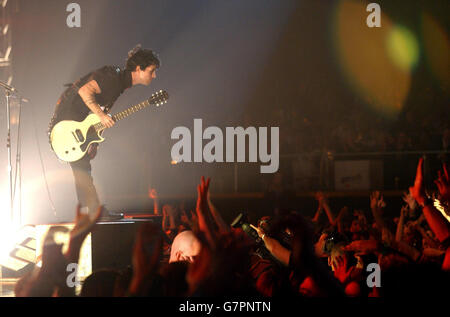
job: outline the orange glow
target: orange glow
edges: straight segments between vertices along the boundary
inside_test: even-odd
[[[393,23],[385,13],[381,13],[381,28],[371,28],[366,25],[366,18],[371,13],[366,11],[368,1],[341,0],[336,7],[333,39],[340,67],[342,72],[352,89],[364,99],[367,104],[386,116],[396,116],[402,108],[409,92],[411,81],[410,69],[403,69],[394,64],[388,53],[388,39],[394,27]]]
[[[448,91],[450,90],[450,61],[449,56],[450,46],[448,36],[442,27],[427,13],[422,13],[422,34],[426,60],[428,65],[434,76],[438,79],[443,90]]]

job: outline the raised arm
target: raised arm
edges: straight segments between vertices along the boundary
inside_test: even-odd
[[[78,203],[76,210],[75,227],[71,230],[70,235],[69,245],[67,250],[65,254],[64,254],[68,261],[71,262],[78,263],[80,251],[82,245],[84,241],[87,236],[92,230],[94,226],[99,219],[103,208],[103,206],[98,206],[96,213],[92,218],[89,214],[85,214],[81,213],[81,208]]]
[[[448,202],[450,202],[450,179],[448,171],[445,162],[443,165],[443,174],[440,170],[438,173],[438,178],[434,181],[438,188],[440,195],[441,200]]]
[[[420,158],[417,168],[416,177],[415,181],[414,186],[409,188],[411,194],[415,199],[419,205],[423,208],[423,213],[431,229],[434,233],[439,241],[442,242],[450,237],[450,230],[448,221],[444,217],[434,206],[431,200],[426,196],[425,191],[423,177],[423,158]]]
[[[207,239],[209,244],[214,248],[216,244],[216,234],[214,229],[212,225],[212,217],[209,208],[207,200],[207,196],[209,188],[210,179],[208,177],[206,181],[202,175],[201,179],[201,183],[197,187],[198,198],[197,199],[196,211],[198,224],[198,229],[205,234],[206,239]]]
[[[345,230],[343,222],[344,217],[348,214],[348,207],[346,206],[344,206],[340,211],[336,219],[335,220],[335,224],[336,224],[338,228],[338,232],[342,234],[345,234]]]
[[[322,200],[320,198],[320,192],[317,192],[315,195],[315,197],[318,202],[318,207],[315,215],[312,219],[312,222],[318,222],[319,220],[320,215],[323,210]]]
[[[159,205],[159,199],[157,194],[156,189],[149,189],[149,190],[148,194],[151,199],[153,199],[154,205],[154,215],[161,215],[161,213]]]
[[[210,198],[210,194],[208,189],[207,198],[207,200],[210,211],[213,218],[213,219],[218,227],[220,232],[226,232],[230,231],[230,226],[225,222],[221,216],[219,211],[212,202]]]
[[[336,223],[336,221],[333,214],[326,197],[322,192],[318,192],[316,195],[316,198],[323,207],[329,220],[330,224],[334,226]]]
[[[384,227],[385,229],[385,225],[384,221],[381,216],[381,209],[384,208],[385,204],[383,198],[383,197],[379,191],[374,191],[370,196],[370,205],[373,217],[374,217],[376,223],[380,230],[381,231]]]
[[[291,251],[282,246],[277,240],[270,237],[265,234],[261,228],[251,225],[251,227],[257,231],[258,235],[263,241],[268,251],[279,261],[285,266],[289,266],[289,260],[291,253]]]
[[[402,240],[404,223],[405,214],[408,207],[406,205],[401,208],[401,210],[400,215],[397,226],[395,238],[395,242],[396,240],[397,242]]]

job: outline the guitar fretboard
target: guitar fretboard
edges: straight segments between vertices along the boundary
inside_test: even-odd
[[[127,109],[112,116],[112,119],[116,122],[121,120],[136,112],[148,107],[151,103],[147,100],[144,101],[136,105],[132,106]],[[96,131],[100,131],[106,128],[100,121],[99,123],[95,124],[94,125]]]

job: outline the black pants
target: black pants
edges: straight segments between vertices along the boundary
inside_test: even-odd
[[[91,166],[90,159],[89,155],[85,155],[82,159],[70,163],[73,172],[75,183],[76,191],[78,199],[79,204],[83,207],[88,207],[88,211],[90,215],[95,214],[99,205],[99,200],[96,189],[93,183],[93,179],[91,175]]]

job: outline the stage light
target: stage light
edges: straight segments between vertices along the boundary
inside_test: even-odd
[[[4,36],[5,35],[6,35],[9,29],[9,24],[6,24],[3,29],[2,31]]]

